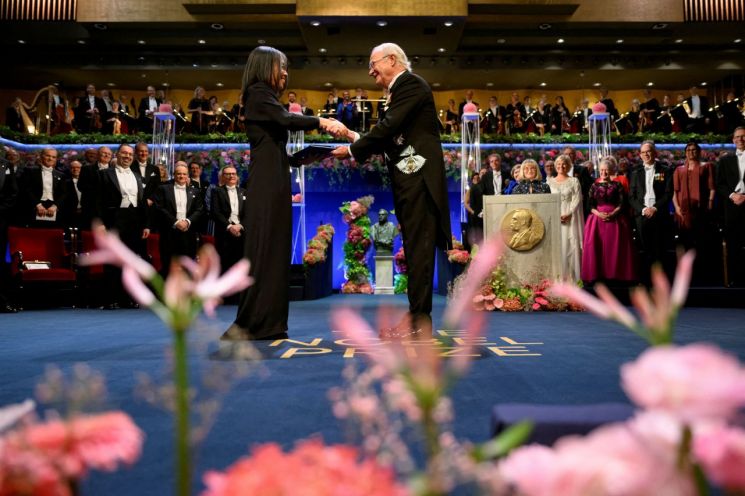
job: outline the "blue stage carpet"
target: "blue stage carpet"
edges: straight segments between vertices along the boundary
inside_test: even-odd
[[[0,316],[0,344],[3,374],[0,380],[0,405],[19,401],[31,396],[48,363],[67,369],[81,361],[106,375],[109,407],[126,410],[147,434],[143,456],[134,467],[111,474],[94,473],[83,486],[83,494],[157,496],[172,493],[172,417],[135,397],[136,376],[142,372],[159,379],[166,372],[169,333],[155,317],[146,310],[103,311],[66,309],[28,312]],[[475,441],[488,439],[491,405],[500,402],[571,404],[626,401],[619,384],[618,366],[638,355],[645,348],[640,339],[616,325],[600,321],[585,313],[493,313],[488,316],[487,342],[469,375],[457,387],[453,394],[456,413],[456,435]],[[223,469],[245,453],[252,444],[276,440],[288,449],[296,440],[319,433],[329,443],[345,441],[340,424],[332,415],[327,397],[327,389],[340,384],[343,365],[353,359],[344,357],[344,347],[333,343],[338,337],[329,330],[328,315],[332,306],[349,305],[359,309],[369,321],[375,318],[378,305],[392,303],[405,309],[406,297],[337,295],[326,299],[290,303],[290,337],[298,342],[284,342],[276,346],[262,345],[264,357],[258,369],[236,381],[226,396],[211,431],[198,451],[195,489],[202,489],[201,476],[206,469]],[[677,333],[678,343],[709,340],[745,359],[744,310],[695,308],[682,311]],[[224,372],[235,367],[237,362],[216,359],[218,337],[232,320],[236,307],[220,307],[217,320],[203,321],[191,333],[191,355],[196,383],[202,372],[211,369]],[[436,296],[434,314],[436,328],[446,299]]]

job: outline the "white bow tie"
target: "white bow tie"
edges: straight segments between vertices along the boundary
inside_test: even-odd
[[[737,150],[736,152],[736,156],[739,157],[745,155],[745,150]]]
[[[186,190],[186,186],[180,185],[174,185],[175,189],[184,191]]]

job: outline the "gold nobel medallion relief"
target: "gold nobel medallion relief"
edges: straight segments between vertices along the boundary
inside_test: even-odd
[[[516,251],[527,251],[532,249],[544,238],[545,232],[545,227],[543,222],[536,212],[532,209],[521,208],[508,211],[502,219],[500,227],[505,244],[512,249]]]

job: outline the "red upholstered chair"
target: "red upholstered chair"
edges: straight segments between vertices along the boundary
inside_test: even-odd
[[[88,266],[79,266],[78,271],[78,284],[81,301],[82,306],[93,307],[101,307],[107,299],[106,296],[108,289],[105,285],[105,276],[104,265],[99,264]],[[78,248],[78,252],[82,255],[93,252],[96,248],[95,240],[91,231],[87,230],[76,231],[76,239]]]
[[[207,234],[200,234],[199,237],[199,244],[198,242],[199,247],[203,246],[205,244],[211,244],[214,248],[215,244],[215,238],[213,235]]]
[[[159,233],[151,233],[146,240],[146,245],[147,255],[149,259],[150,264],[156,269],[156,271],[160,272],[162,267],[162,263],[160,254],[159,241]]]
[[[60,229],[44,229],[9,227],[8,232],[9,246],[12,259],[11,264],[11,273],[20,290],[28,286],[38,284],[52,285],[74,289],[76,285],[76,274],[73,263],[74,256],[65,246],[64,231]],[[47,262],[49,268],[30,269],[30,264],[36,261]]]
[[[80,254],[86,254],[95,250],[96,247],[94,238],[92,232],[88,230],[79,231],[80,237]],[[103,278],[104,270],[104,266],[101,264],[98,265],[86,266],[86,277],[90,279],[99,279]]]

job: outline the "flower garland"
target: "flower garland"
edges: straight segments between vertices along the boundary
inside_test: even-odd
[[[372,243],[370,235],[370,229],[371,223],[367,213],[374,200],[373,196],[369,195],[350,202],[344,202],[340,208],[343,215],[343,220],[349,227],[344,245],[344,253],[345,281],[342,286],[342,293],[359,293],[372,294],[373,290],[369,281],[370,271],[366,262],[366,254]]]
[[[316,235],[308,242],[307,249],[303,257],[303,263],[306,268],[326,261],[328,249],[333,237],[335,230],[331,224],[325,224],[318,227]]]
[[[397,273],[394,276],[394,294],[406,294],[408,287],[408,268],[405,253],[402,245],[394,256],[394,260],[395,268]]]

